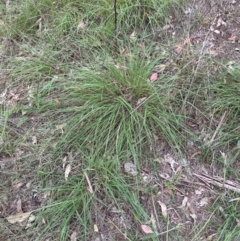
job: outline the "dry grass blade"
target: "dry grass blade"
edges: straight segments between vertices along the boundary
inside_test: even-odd
[[[227,113],[227,111],[225,111],[222,116],[218,125],[210,141],[210,144],[213,142],[217,134],[217,133],[222,125]]]
[[[91,194],[93,194],[93,189],[89,178],[87,173],[85,171],[84,174],[86,178],[88,185],[88,189]]]

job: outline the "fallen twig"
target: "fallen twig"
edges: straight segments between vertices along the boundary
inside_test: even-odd
[[[225,188],[235,192],[240,193],[240,184],[234,182],[229,180],[224,180],[223,178],[219,177],[211,177],[205,174],[200,175],[198,174],[193,173],[193,175],[199,178],[200,180],[211,184],[217,186],[221,188]]]
[[[84,174],[86,178],[88,185],[88,189],[91,194],[93,194],[93,189],[91,183],[87,174],[87,173],[84,172]]]
[[[224,119],[225,119],[227,112],[226,110],[223,114],[217,127],[209,143],[211,144],[214,140],[218,131],[220,128],[222,124]]]

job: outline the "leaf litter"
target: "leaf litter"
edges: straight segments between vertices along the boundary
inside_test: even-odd
[[[153,234],[154,233],[152,229],[150,229],[152,228],[146,225],[141,225],[141,227],[142,231],[146,234]]]

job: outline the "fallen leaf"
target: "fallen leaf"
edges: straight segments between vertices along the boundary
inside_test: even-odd
[[[94,225],[94,232],[99,232],[98,226],[95,224]]]
[[[190,214],[190,215],[193,219],[195,224],[197,217],[198,216],[194,213]]]
[[[36,136],[32,136],[32,144],[36,144],[37,143],[37,139]]]
[[[42,224],[44,224],[45,226],[46,222],[46,221],[43,217],[42,220]]]
[[[237,218],[235,218],[236,222],[237,222],[237,226],[240,227],[240,220]]]
[[[168,25],[170,24],[163,26],[163,31],[165,31],[173,27],[171,26],[173,25]]]
[[[152,229],[150,227],[146,225],[141,225],[141,227],[143,231],[145,234],[149,234],[153,233]]]
[[[156,218],[155,217],[153,213],[151,211],[151,223],[154,229],[157,230]]]
[[[63,162],[62,167],[64,170],[65,168],[65,166],[67,162],[67,156],[65,156],[62,161]]]
[[[157,201],[161,207],[162,214],[164,218],[167,218],[168,214],[167,213],[167,209],[166,205],[162,202],[161,201]]]
[[[27,229],[31,227],[36,218],[33,214],[31,214],[28,219],[28,221],[26,225],[25,229]]]
[[[157,73],[153,73],[150,77],[150,82],[152,83],[156,81],[158,77],[158,74]]]
[[[224,216],[224,211],[223,207],[220,206],[219,209],[219,210]]]
[[[215,240],[213,239],[215,235],[216,237],[216,232],[215,234],[210,234],[212,235],[208,236],[206,240],[209,241]]]
[[[161,64],[156,66],[158,72],[160,73],[164,72],[165,68],[166,70],[167,64]]]
[[[81,21],[78,23],[77,30],[78,31],[85,28],[86,24],[82,21]]]
[[[173,172],[176,173],[176,171],[174,167],[175,163],[177,166],[178,164],[173,158],[170,154],[166,154],[168,155],[164,155],[164,162],[165,162],[169,163]]]
[[[226,26],[226,22],[224,21],[223,20],[221,16],[220,16],[217,21],[217,27],[219,27],[223,25]]]
[[[188,202],[188,198],[189,197],[185,196],[182,202],[182,204],[177,208],[182,208],[186,206]]]
[[[217,21],[217,27],[220,27],[222,24],[222,17],[220,16]]]
[[[201,199],[199,203],[199,206],[202,207],[207,205],[208,203],[208,199],[209,198],[205,197]]]
[[[126,163],[124,165],[124,171],[128,174],[133,175],[131,176],[136,176],[138,173],[134,164],[130,162]]]
[[[147,98],[145,97],[138,99],[137,104],[138,106],[142,104],[146,101]]]
[[[134,30],[130,36],[130,42],[135,42],[137,40],[136,35]]]
[[[73,232],[70,237],[70,240],[72,241],[76,241],[77,239],[77,234],[76,230],[74,231]]]
[[[69,174],[71,171],[71,166],[69,163],[66,167],[65,172],[65,180],[67,181]]]
[[[20,213],[13,215],[9,215],[11,216],[6,217],[7,221],[12,224],[19,223],[20,223],[28,219],[31,213],[31,211],[29,212],[24,213]]]
[[[190,217],[192,217],[194,221],[195,224],[197,217],[197,216],[193,207],[192,207],[190,202],[187,202],[187,207],[190,213],[190,215],[189,213]]]

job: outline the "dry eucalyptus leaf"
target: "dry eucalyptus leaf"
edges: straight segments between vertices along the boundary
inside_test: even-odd
[[[213,233],[215,234],[210,234],[212,235],[208,236],[206,240],[209,241],[213,241],[214,240],[214,236],[216,236],[216,233]]]
[[[12,224],[19,223],[20,223],[28,219],[31,213],[31,211],[29,212],[24,213],[20,213],[13,215],[9,215],[11,216],[6,217],[7,221]]]
[[[156,218],[155,217],[152,211],[151,213],[151,223],[154,229],[157,230]]]
[[[226,22],[224,21],[223,20],[221,16],[220,16],[217,21],[217,27],[219,27],[223,25],[227,26],[226,25]]]
[[[70,237],[70,240],[73,241],[77,241],[77,234],[76,230],[74,231],[73,232]]]
[[[147,98],[145,97],[138,99],[137,104],[138,106],[142,104],[146,101]]]
[[[135,31],[134,30],[130,36],[130,40],[131,42],[135,42],[137,40]]]
[[[151,228],[149,226],[145,225],[141,225],[141,227],[144,233],[147,234],[152,234],[153,232]]]
[[[166,205],[162,202],[161,201],[157,201],[161,207],[162,214],[164,218],[167,218],[168,214],[167,213],[167,209]]]
[[[95,224],[94,225],[94,232],[99,232],[98,226]]]
[[[32,136],[32,144],[36,144],[37,143],[37,139],[36,136]]]
[[[86,26],[86,24],[82,21],[81,21],[78,23],[77,30],[78,31],[85,28]]]
[[[65,179],[67,182],[69,174],[71,171],[71,166],[69,163],[66,167],[65,172]]]
[[[188,197],[185,196],[182,202],[182,204],[177,208],[182,208],[186,206],[188,202]]]
[[[156,68],[158,71],[160,73],[164,72],[165,68],[166,70],[167,64],[159,64],[161,65],[157,65]],[[169,65],[169,64],[168,63],[168,65]]]
[[[62,168],[64,169],[67,162],[67,156],[65,156],[62,161]]]

